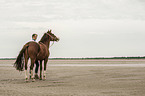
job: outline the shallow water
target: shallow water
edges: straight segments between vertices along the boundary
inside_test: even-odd
[[[114,59],[116,60],[49,60],[48,64],[46,65],[49,66],[67,66],[65,67],[69,66],[68,67],[74,66],[78,67],[76,66],[83,66],[81,67],[85,66],[83,67],[87,66],[85,67],[89,66],[87,67],[91,66],[98,67],[96,66],[100,67],[99,66],[109,67],[110,66],[115,67],[119,66],[117,67],[145,67],[145,62],[144,58],[143,60],[133,59],[135,60],[124,60],[116,59],[118,60]],[[15,61],[16,60],[0,60],[0,64],[1,68],[3,66],[10,66],[12,67]],[[28,61],[28,66],[30,65],[30,61]]]
[[[109,66],[114,67],[112,66],[117,67],[117,66],[122,67],[120,66],[125,67],[125,66],[128,67],[145,67],[145,64],[56,64],[52,65],[47,65],[50,66],[80,66],[84,67],[82,66],[90,67],[88,66],[92,67],[90,66],[94,67],[93,66],[95,67],[100,66],[98,67],[103,66],[105,67],[106,65],[106,67]]]
[[[71,67],[75,66],[73,67],[77,66],[75,67],[80,66],[84,67],[82,66],[86,67],[84,66],[88,67],[91,66],[89,67],[93,66],[91,67],[95,66],[93,67],[102,67],[100,66],[106,67],[110,67],[108,66],[115,67],[145,67],[145,64],[49,64],[46,66],[63,66],[67,67],[67,66],[69,67],[73,66]],[[0,66],[6,66],[4,67],[9,66],[14,66],[11,64],[0,64]]]

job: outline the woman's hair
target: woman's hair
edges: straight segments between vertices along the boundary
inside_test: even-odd
[[[38,34],[34,34],[33,33],[32,38],[36,35]]]

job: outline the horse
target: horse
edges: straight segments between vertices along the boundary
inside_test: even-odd
[[[33,69],[35,61],[38,60],[40,61],[40,75],[39,79],[42,80],[42,61],[44,61],[43,79],[44,81],[46,78],[46,68],[48,60],[48,58],[50,54],[49,48],[50,44],[50,41],[54,41],[58,42],[59,40],[59,38],[54,35],[51,31],[52,30],[49,30],[45,33],[44,34],[38,43],[33,41],[31,41],[25,44],[19,53],[19,55],[18,55],[14,64],[14,67],[17,69],[15,70],[24,71],[23,68],[24,70],[24,62],[25,64],[25,80],[27,83],[28,79],[28,77],[27,64],[30,57],[31,62],[30,67],[31,74],[30,75],[30,76],[33,82],[35,81],[35,79],[33,75]]]

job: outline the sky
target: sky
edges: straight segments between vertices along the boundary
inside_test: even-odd
[[[29,42],[33,33],[38,34],[38,42],[43,35],[48,29],[52,29],[53,33],[60,38],[60,42],[55,42],[50,49],[50,57],[99,57],[122,56],[144,56],[145,54],[145,0],[0,0],[0,58],[7,57],[16,57],[25,43]]]

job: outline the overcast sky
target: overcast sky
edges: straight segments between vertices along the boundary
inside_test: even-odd
[[[53,33],[57,36],[60,37],[60,41],[55,43],[50,49],[51,54],[50,57],[99,57],[108,56],[106,57],[113,56],[144,56],[145,54],[145,0],[0,0],[0,57],[16,57],[23,46],[27,42],[31,40],[31,36],[34,32],[38,34],[38,42],[42,36],[48,29],[52,29]]]

